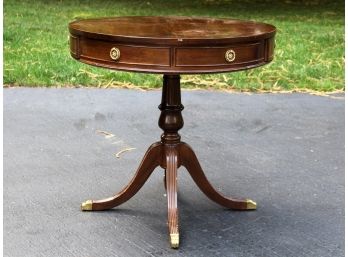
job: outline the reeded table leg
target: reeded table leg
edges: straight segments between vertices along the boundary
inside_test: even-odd
[[[177,197],[177,179],[178,157],[176,147],[167,147],[166,152],[166,186],[168,206],[168,226],[169,230],[170,244],[172,248],[178,248],[179,244],[179,237],[178,220]]]
[[[162,158],[162,144],[159,142],[150,146],[143,159],[135,175],[131,181],[124,189],[114,196],[112,197],[100,200],[88,200],[81,205],[81,209],[85,211],[93,211],[110,209],[119,205],[125,202],[135,195],[140,189],[144,184],[155,168],[160,165],[160,162]]]
[[[206,177],[192,148],[186,143],[182,142],[180,145],[180,156],[182,165],[186,168],[197,185],[204,194],[213,201],[225,207],[238,210],[249,210],[256,209],[257,204],[253,201],[249,199],[241,199],[229,198],[225,197],[215,190]]]

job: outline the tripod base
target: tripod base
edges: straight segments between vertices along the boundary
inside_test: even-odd
[[[165,171],[165,185],[167,193],[168,211],[168,225],[170,240],[170,244],[172,248],[178,248],[179,244],[178,210],[177,207],[177,169],[181,166],[185,167],[197,185],[204,194],[213,201],[227,208],[238,210],[252,210],[256,209],[256,203],[249,199],[228,198],[222,195],[212,187],[205,175],[194,152],[189,145],[183,142],[169,145],[161,142],[157,142],[150,146],[143,159],[132,181],[120,192],[112,197],[100,200],[88,200],[81,204],[82,211],[95,211],[111,209],[127,201],[137,193],[146,181],[156,167],[161,166]]]
[[[161,114],[159,120],[159,125],[164,131],[161,137],[161,141],[151,145],[147,151],[132,181],[121,191],[112,197],[100,200],[89,200],[81,204],[82,211],[94,211],[111,209],[125,202],[135,195],[144,184],[155,168],[159,166],[165,170],[165,188],[167,192],[168,212],[168,225],[170,240],[170,244],[172,248],[178,248],[179,244],[178,212],[177,207],[177,169],[181,166],[185,167],[197,185],[204,194],[213,201],[227,208],[239,210],[252,210],[256,209],[256,203],[249,199],[226,198],[212,187],[205,175],[194,152],[189,145],[181,141],[178,131],[183,127],[184,123],[181,113],[184,107],[181,103],[180,75],[164,75],[163,80],[162,101],[159,107]]]

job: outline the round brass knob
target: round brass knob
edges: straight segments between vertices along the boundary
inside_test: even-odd
[[[233,62],[235,59],[236,55],[234,50],[230,49],[228,50],[227,50],[225,54],[225,58],[227,62]]]
[[[120,57],[120,50],[118,48],[114,47],[110,50],[110,55],[111,59],[115,60],[115,61],[119,59]]]

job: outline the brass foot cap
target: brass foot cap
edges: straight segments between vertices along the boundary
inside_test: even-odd
[[[170,234],[170,244],[171,248],[178,248],[179,246],[179,234]]]
[[[91,211],[92,209],[92,202],[93,204],[92,200],[88,200],[84,202],[81,204],[81,210],[84,211]]]
[[[253,210],[257,208],[257,203],[250,199],[248,199],[246,200],[247,204],[247,209],[249,210]]]

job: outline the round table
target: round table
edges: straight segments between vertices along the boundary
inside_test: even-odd
[[[197,185],[205,195],[213,201],[227,208],[239,210],[251,210],[256,209],[256,203],[249,199],[242,199],[226,197],[222,195],[210,184],[205,175],[192,148],[181,140],[178,132],[184,125],[183,118],[181,113],[184,107],[181,103],[180,82],[180,74],[193,74],[231,72],[253,68],[269,63],[273,58],[276,28],[271,25],[257,22],[225,19],[179,17],[165,17],[132,16],[111,18],[76,20],[69,24],[70,38],[70,52],[72,57],[84,63],[104,68],[136,72],[158,73],[163,74],[162,100],[159,108],[161,112],[158,125],[164,131],[159,142],[152,144],[147,151],[132,181],[121,191],[112,197],[100,200],[88,200],[82,203],[81,207],[82,211],[94,211],[110,209],[125,202],[135,195],[144,184],[154,169],[159,166],[165,170],[164,182],[167,193],[168,211],[168,223],[170,244],[172,248],[178,248],[179,244],[178,214],[177,203],[177,169],[181,166],[185,167]]]

